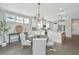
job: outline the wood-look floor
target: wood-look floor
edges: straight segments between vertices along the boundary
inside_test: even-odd
[[[51,53],[50,54],[48,50],[47,53],[47,55],[79,55],[79,36],[75,35],[73,35],[71,39],[67,38],[66,37],[66,41],[65,39],[63,44],[61,44],[55,43],[55,45],[56,51]],[[7,46],[3,48],[0,48],[0,55],[32,55],[32,51],[29,47],[29,49],[22,49],[21,45],[18,43],[14,43],[12,44]]]
[[[72,35],[72,36],[71,40],[70,38],[66,38],[66,40],[64,40],[63,44],[54,44],[56,45],[55,48],[56,46],[56,50],[53,54],[52,52],[51,55],[79,55],[79,36],[77,35]]]

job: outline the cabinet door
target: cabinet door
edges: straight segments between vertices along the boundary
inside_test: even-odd
[[[46,53],[46,39],[42,38],[37,38],[33,39],[33,49],[32,52],[33,50],[33,55],[45,55]]]

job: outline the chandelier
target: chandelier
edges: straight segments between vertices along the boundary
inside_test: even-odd
[[[40,3],[38,3],[38,12],[37,17],[37,21],[40,22],[43,20],[43,17],[40,16]]]
[[[65,13],[65,12],[62,7],[61,9],[60,7],[59,11],[59,15],[58,13],[59,20],[64,20],[66,18]]]

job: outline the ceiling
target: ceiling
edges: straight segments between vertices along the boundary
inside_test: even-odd
[[[41,15],[42,16],[49,19],[49,20],[53,20],[57,19],[57,15],[59,12],[59,8],[63,8],[65,13],[66,18],[67,17],[74,18],[79,18],[79,3],[41,3],[40,11]],[[37,16],[37,14],[38,8],[37,3],[0,3],[0,8],[8,11],[17,13],[30,16]]]

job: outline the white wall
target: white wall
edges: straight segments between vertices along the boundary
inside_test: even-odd
[[[0,10],[0,17],[3,17],[4,15],[3,11]]]
[[[19,24],[22,25],[24,28],[26,27],[28,31],[29,34],[31,33],[31,21],[30,21],[30,24],[13,23],[13,22],[8,22],[8,25],[10,25],[10,30],[5,34],[5,38],[6,38],[7,43],[9,41],[9,33],[14,33],[15,32],[15,27],[16,25],[19,25]],[[5,12],[4,11],[0,10],[0,17],[4,17],[4,14]],[[0,36],[0,42],[2,42],[3,41],[2,36]],[[15,15],[18,15],[18,14],[15,14]],[[14,39],[13,42],[15,41]],[[17,38],[16,41],[17,41]],[[24,16],[25,17],[25,16]],[[31,20],[31,19],[30,19]]]
[[[32,27],[38,27],[37,23],[36,18],[32,18]]]
[[[72,35],[79,35],[79,21],[78,20],[74,20],[73,22],[72,20]]]
[[[31,29],[30,24],[26,24],[18,23],[8,22],[8,24],[10,27],[9,31],[5,34],[6,40],[8,43],[9,41],[9,34],[12,33],[16,33],[15,28],[18,24],[19,25],[23,26],[23,27],[25,31],[25,27],[27,32],[28,32],[29,35],[31,31]],[[13,36],[12,38],[16,37],[16,38],[11,40],[11,42],[13,42],[18,41],[17,37],[18,38],[17,36]]]
[[[66,21],[65,19],[65,29],[66,37],[70,37],[71,39],[71,19],[67,19]]]
[[[15,29],[15,27],[18,25],[22,25],[25,29],[25,26],[28,32],[28,34],[29,34],[31,30],[30,25],[26,24],[16,23],[11,22],[9,23],[8,21],[8,24],[10,27],[9,31],[5,34],[5,38],[8,43],[9,41],[9,34],[12,33],[16,32]],[[15,36],[11,38],[17,37],[15,38],[17,39],[12,40],[14,39],[11,40],[11,42],[18,41],[18,39],[17,38],[19,37]],[[1,39],[0,39],[1,42],[3,40]]]

